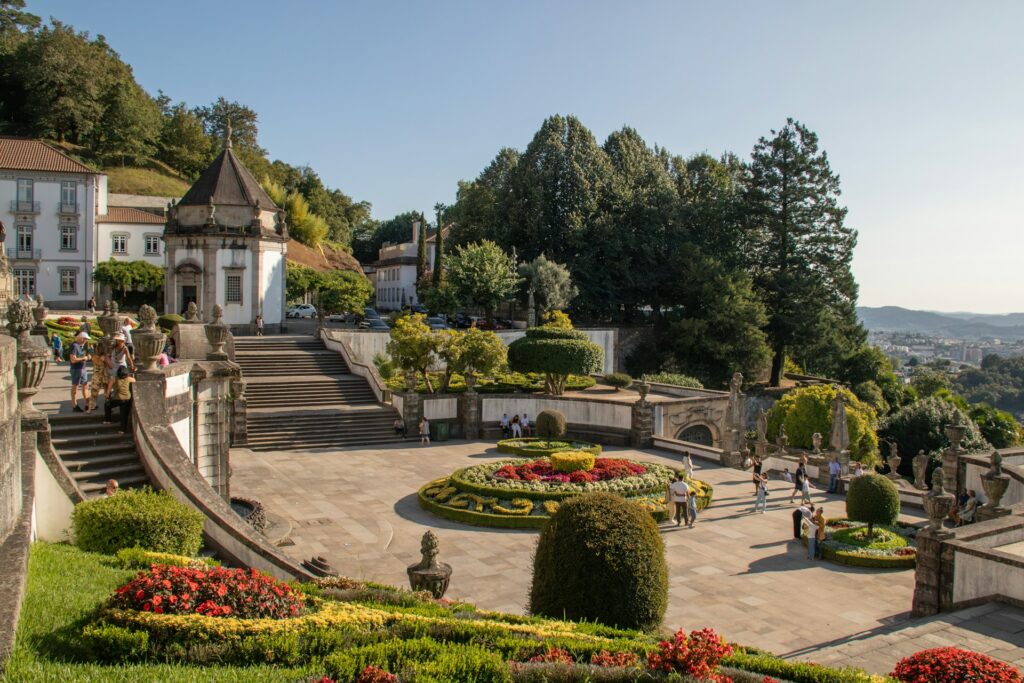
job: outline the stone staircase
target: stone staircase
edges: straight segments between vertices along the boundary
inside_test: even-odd
[[[393,409],[379,406],[371,388],[363,378],[352,374],[341,355],[327,349],[320,340],[307,336],[275,336],[271,337],[236,337],[235,342],[235,360],[241,367],[246,383],[248,448],[260,451],[317,448],[371,446],[402,441],[402,437],[394,435],[392,425],[397,415]]]
[[[121,434],[116,422],[118,409],[114,410],[115,424],[103,425],[102,410],[89,415],[79,413],[49,414],[52,446],[67,468],[82,494],[88,499],[102,495],[109,479],[116,479],[120,488],[139,488],[150,483],[137,454],[132,436],[128,434]]]

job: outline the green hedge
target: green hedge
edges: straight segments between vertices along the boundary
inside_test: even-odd
[[[859,669],[849,668],[834,668],[790,660],[784,660],[774,656],[762,654],[737,653],[725,658],[722,663],[725,666],[758,673],[798,683],[876,683],[879,679]]]
[[[544,391],[544,376],[538,373],[509,372],[479,378],[473,390],[482,394],[507,393],[538,393]],[[566,379],[566,391],[581,391],[594,386],[597,381],[588,375],[578,375],[572,374]],[[467,389],[462,375],[454,373],[447,388],[447,394],[464,393]],[[403,374],[395,374],[385,381],[389,389],[395,392],[403,393],[407,391]],[[435,392],[441,383],[444,373],[429,373]],[[421,376],[417,378],[416,392],[423,394],[427,393],[426,386]]]
[[[204,516],[199,512],[178,501],[168,493],[145,490],[122,490],[112,496],[85,501],[76,505],[72,517],[73,538],[76,545],[84,550],[109,554],[114,554],[123,549],[136,547],[151,551],[194,557],[201,545]]]
[[[601,455],[602,447],[598,444],[586,442],[554,440],[542,438],[513,438],[499,441],[496,445],[497,451],[500,453],[540,458],[549,456],[556,452],[568,450],[582,450],[597,456]],[[557,443],[562,445],[544,448],[529,446],[515,446],[514,443]]]
[[[509,683],[511,679],[508,665],[500,656],[481,647],[473,645],[455,645],[423,638],[412,640],[382,643],[356,648],[327,657],[326,664],[328,675],[336,681],[353,681],[370,664],[395,674],[401,673],[405,677],[414,676],[417,683],[448,683],[452,681],[472,681],[478,683]]]
[[[826,545],[819,545],[823,556],[825,560],[849,566],[872,569],[912,569],[916,567],[916,556],[886,557],[861,554],[853,551],[837,550]],[[807,544],[807,539],[805,535],[801,540],[805,547]]]

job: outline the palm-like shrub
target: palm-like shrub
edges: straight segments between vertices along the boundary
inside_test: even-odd
[[[535,421],[535,426],[538,437],[548,439],[560,439],[565,436],[567,429],[567,422],[564,414],[557,410],[551,409],[547,409],[540,412]]]
[[[663,543],[654,520],[641,506],[609,493],[594,493],[564,501],[541,532],[535,554],[529,609],[534,614],[574,620],[595,620],[609,625],[650,630],[659,626],[667,605],[667,572]]]
[[[899,494],[894,484],[887,478],[878,474],[867,474],[852,479],[849,486],[846,501],[847,517],[852,520],[868,524],[868,536],[872,539],[874,525],[891,526],[897,521],[900,510]]]

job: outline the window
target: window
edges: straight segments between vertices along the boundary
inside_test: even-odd
[[[61,225],[61,240],[60,249],[63,251],[77,251],[77,225]]]
[[[16,291],[17,296],[35,296],[35,271],[30,269],[14,269],[13,272]]]
[[[145,255],[159,255],[160,251],[160,236],[156,235],[145,235]]]
[[[225,300],[228,303],[233,303],[238,304],[242,303],[241,275],[226,275]]]
[[[61,186],[61,207],[62,211],[75,211],[77,208],[77,183],[74,181],[62,181]]]
[[[17,179],[17,200],[19,204],[24,203],[31,203],[34,199],[34,184],[32,179]]]
[[[60,268],[60,294],[75,294],[77,291],[77,270],[73,268]]]
[[[33,246],[33,227],[30,225],[19,225],[17,228],[17,257],[22,258],[31,258]]]
[[[124,234],[116,234],[112,236],[112,253],[117,254],[123,254],[127,253],[127,240],[128,236]]]

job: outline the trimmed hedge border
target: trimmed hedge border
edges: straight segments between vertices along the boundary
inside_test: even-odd
[[[578,450],[590,453],[596,457],[600,455],[602,451],[601,445],[587,442],[562,440],[563,439],[550,439],[534,437],[504,439],[497,442],[497,449],[499,453],[539,458],[548,457],[557,452],[572,450]],[[511,443],[530,442],[549,442],[554,441],[568,444],[564,447],[552,448],[537,448],[512,446]]]
[[[899,569],[903,570],[916,568],[917,554],[911,556],[893,556],[889,557],[868,555],[846,550],[837,550],[826,545],[820,545],[822,555],[825,560],[844,565],[863,568],[884,569]],[[844,518],[831,518],[825,521],[829,523],[842,520]],[[807,538],[805,534],[801,539],[802,545],[807,546]]]

